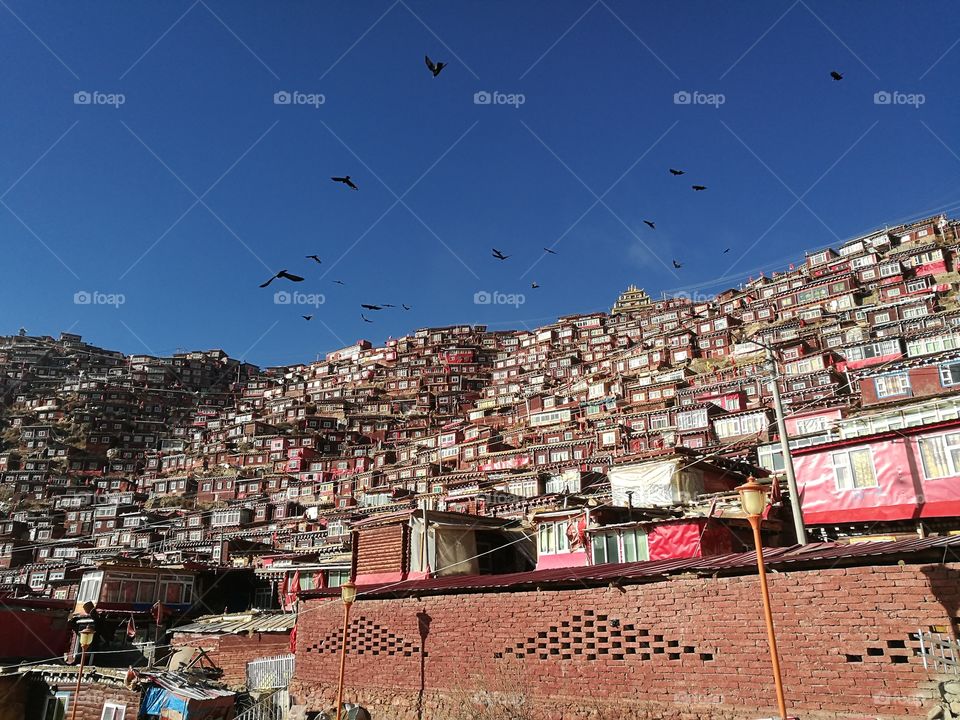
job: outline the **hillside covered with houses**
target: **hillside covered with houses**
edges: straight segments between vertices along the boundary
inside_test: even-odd
[[[286,649],[298,594],[335,588],[353,577],[361,588],[409,581],[581,568],[614,563],[704,559],[749,550],[753,539],[733,492],[749,475],[776,486],[764,538],[771,547],[794,545],[792,514],[800,512],[811,539],[826,543],[947,536],[960,530],[960,222],[941,216],[864,235],[699,302],[683,297],[654,299],[635,286],[620,294],[609,312],[567,316],[535,330],[496,331],[469,325],[420,329],[376,347],[364,339],[308,364],[260,369],[214,349],[157,357],[104,350],[73,334],[0,337],[0,601],[18,619],[0,639],[0,660],[47,659],[76,650],[73,618],[94,608],[104,665],[151,665],[184,638],[208,634],[210,618],[246,613],[263,633],[287,633],[276,646],[246,648],[264,655]],[[770,382],[777,382],[801,497],[787,491]],[[47,668],[39,674],[55,685],[63,671]],[[242,663],[229,684],[244,685]]]

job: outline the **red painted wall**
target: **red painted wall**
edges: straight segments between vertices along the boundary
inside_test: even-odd
[[[887,433],[861,442],[839,443],[795,450],[793,458],[802,500],[804,520],[812,524],[849,522],[904,520],[923,517],[940,517],[960,515],[960,476],[931,480],[924,478],[918,443],[918,437],[933,436],[960,428],[959,423],[944,423],[939,430],[927,428],[923,433],[911,433],[907,430],[896,433]],[[878,485],[872,488],[838,490],[830,453],[869,447],[872,454]]]
[[[67,650],[71,635],[66,623],[67,613],[63,611],[19,610],[0,606],[0,658],[21,660],[44,659],[60,656]]]
[[[614,587],[518,592],[497,592],[360,600],[353,606],[346,664],[345,700],[366,705],[374,717],[409,720],[421,717],[460,720],[468,717],[567,718],[670,718],[728,720],[774,716],[776,709],[756,575],[714,578],[673,577],[662,582]],[[924,669],[913,635],[918,627],[951,626],[960,606],[960,564],[844,568],[774,573],[769,577],[789,711],[805,720],[882,718],[889,720],[923,717],[939,700],[937,678]],[[306,599],[300,614],[295,681],[290,688],[296,702],[314,711],[333,706],[339,661],[342,606],[333,599]],[[486,702],[519,706],[517,713],[483,711]]]

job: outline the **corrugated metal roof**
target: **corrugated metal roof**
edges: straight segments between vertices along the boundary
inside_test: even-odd
[[[190,624],[173,628],[173,632],[184,633],[213,634],[238,634],[248,632],[288,632],[293,628],[296,622],[296,615],[291,613],[250,611],[252,612],[218,615],[204,616]]]
[[[690,573],[711,575],[717,573],[743,574],[756,571],[756,555],[753,551],[708,557],[562,568],[498,575],[457,576],[362,586],[358,586],[358,596],[383,597],[414,593],[437,594],[452,592],[485,592],[528,589],[544,586],[580,586],[601,585],[613,582],[627,584],[658,581],[675,574]],[[951,548],[960,548],[960,536],[848,544],[832,542],[764,549],[765,566],[790,570],[794,566],[828,567],[842,563],[846,565],[862,565],[877,561],[888,563],[902,559],[914,562],[944,559]],[[306,591],[300,594],[304,598],[337,596],[340,592],[339,587]],[[960,556],[953,554],[954,559],[960,560]]]

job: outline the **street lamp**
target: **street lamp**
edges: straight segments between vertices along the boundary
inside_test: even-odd
[[[745,484],[736,488],[743,511],[746,515],[753,532],[768,640],[780,716],[782,720],[787,720],[787,714],[770,600],[764,563],[760,528],[763,514],[768,502],[768,488],[758,483],[751,475]]]
[[[71,720],[75,720],[80,692],[82,676],[87,652],[93,641],[95,633],[92,623],[88,623],[78,633],[80,648],[81,646],[81,657],[74,696],[72,701],[71,716]]]
[[[348,630],[350,608],[356,598],[357,593],[356,586],[352,580],[349,580],[341,586],[341,597],[344,607],[344,614],[341,649],[340,665],[337,698],[336,709],[336,720],[341,720],[342,701]]]

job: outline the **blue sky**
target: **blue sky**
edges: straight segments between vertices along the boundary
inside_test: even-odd
[[[803,251],[923,214],[960,208],[960,61],[953,3],[715,2],[651,3],[619,0],[531,2],[253,2],[242,0],[77,3],[4,0],[0,5],[0,213],[2,334],[24,326],[33,334],[80,333],[90,342],[132,353],[220,347],[259,365],[299,363],[363,337],[378,343],[421,327],[472,322],[499,329],[533,327],[563,314],[605,309],[632,282],[656,296],[665,291],[711,292],[803,257]],[[308,277],[304,283],[256,286],[283,268]],[[359,303],[410,305],[366,314],[375,324],[361,321]],[[450,64],[436,79],[425,68],[423,54]],[[359,193],[330,182],[329,176],[348,174],[359,184]],[[297,291],[300,303],[276,304],[274,290]],[[274,94],[299,92],[302,104],[275,104]],[[497,92],[504,103],[475,104],[477,92]],[[503,304],[476,304],[477,292],[497,293]],[[899,93],[889,105],[874,102],[877,92]],[[490,256],[493,246],[512,257],[503,263]]]

